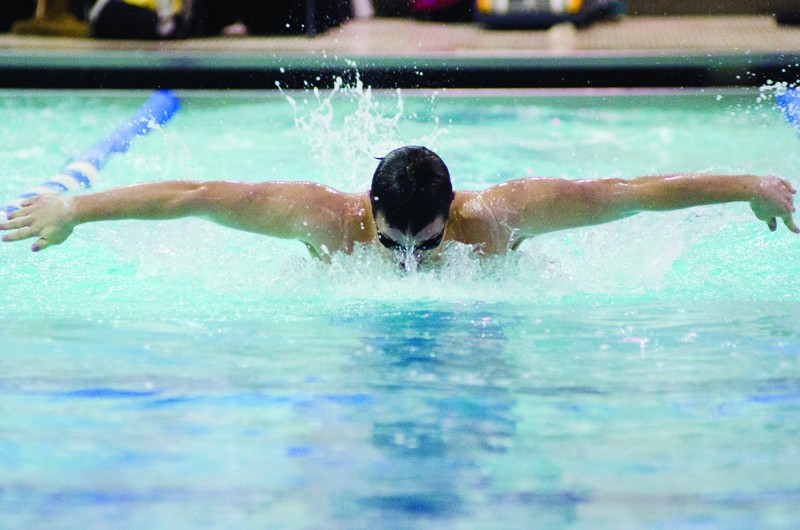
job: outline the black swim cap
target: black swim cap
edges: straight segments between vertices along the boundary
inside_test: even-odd
[[[389,225],[410,233],[417,233],[438,217],[447,218],[454,195],[448,169],[442,159],[431,150],[421,146],[407,146],[391,151],[381,160],[373,177],[370,196],[374,218],[381,214]]]

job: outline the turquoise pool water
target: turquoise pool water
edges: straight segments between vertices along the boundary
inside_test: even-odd
[[[772,234],[753,218],[746,205],[730,205],[661,214],[643,214],[614,224],[548,235],[525,243],[518,255],[480,265],[458,246],[448,249],[449,265],[439,271],[402,275],[364,249],[326,265],[309,260],[302,245],[238,233],[197,220],[107,223],[83,226],[63,246],[34,255],[25,243],[0,245],[0,467],[0,528],[458,528],[795,528],[800,520],[800,239],[784,230]],[[476,189],[526,174],[586,178],[686,171],[774,173],[796,181],[800,143],[767,99],[750,92],[656,93],[372,93],[358,87],[318,93],[182,93],[183,107],[166,128],[136,142],[129,153],[112,160],[102,173],[96,189],[151,179],[312,179],[352,192],[367,187],[378,156],[403,143],[426,143],[447,160],[457,188]],[[42,181],[138,107],[146,92],[7,92],[0,95],[0,195],[8,199]]]

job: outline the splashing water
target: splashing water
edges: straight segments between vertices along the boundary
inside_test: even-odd
[[[786,93],[786,91],[797,86],[800,80],[794,82],[778,81],[769,80],[759,88],[759,95],[755,101],[759,104],[770,104],[774,103],[775,99]]]
[[[102,223],[79,227],[66,244],[35,257],[24,243],[0,245],[0,280],[3,284],[6,310],[64,315],[73,312],[152,315],[153,307],[166,316],[206,312],[227,318],[252,317],[292,305],[352,303],[485,300],[494,303],[561,303],[564,299],[618,300],[669,297],[680,299],[796,300],[800,253],[795,239],[782,231],[772,234],[754,220],[746,204],[635,216],[617,223],[536,237],[523,244],[518,254],[480,261],[464,246],[448,244],[443,251],[447,266],[436,271],[422,267],[409,275],[368,247],[358,247],[352,255],[334,255],[329,266],[310,259],[301,244],[239,232],[198,220]],[[745,115],[736,105],[754,107],[752,98],[726,95],[721,103],[713,97],[635,98],[441,97],[374,92],[359,81],[351,86],[339,81],[333,89],[240,96],[185,94],[184,110],[162,135],[136,145],[136,151],[114,161],[104,172],[100,188],[158,179],[188,178],[262,181],[287,177],[318,181],[346,191],[366,190],[378,156],[399,145],[415,142],[432,146],[446,159],[457,189],[479,189],[526,174],[525,167],[534,167],[532,174],[590,178],[702,169],[714,172],[771,173],[790,177],[800,161],[795,136],[776,111]],[[19,176],[0,183],[4,195],[11,196],[26,185],[22,177],[61,166],[66,153],[92,141],[98,124],[86,122],[102,105],[70,98],[55,104],[51,95],[7,106],[7,125],[2,130],[11,174]],[[65,135],[71,144],[31,161],[37,145],[59,145]],[[52,298],[40,285],[59,285],[60,295]],[[40,121],[54,125],[42,131]]]
[[[376,98],[370,86],[365,86],[356,70],[354,84],[346,84],[341,76],[335,79],[333,88],[326,93],[315,87],[309,88],[297,95],[281,91],[294,112],[295,127],[310,150],[313,160],[320,165],[325,182],[344,191],[362,191],[368,187],[375,161],[393,149],[410,144],[417,144],[435,147],[439,139],[447,130],[439,128],[438,117],[433,118],[432,130],[408,136],[400,129],[406,116],[403,96],[400,89],[396,89],[394,99]]]

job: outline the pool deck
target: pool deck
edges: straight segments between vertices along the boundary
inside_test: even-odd
[[[314,37],[298,36],[209,38],[172,41],[118,41],[0,34],[0,88],[221,88],[272,89],[279,83],[284,87],[329,86],[337,75],[351,81],[357,71],[364,83],[375,87],[434,88],[557,88],[758,86],[769,80],[795,82],[800,76],[800,27],[778,26],[771,16],[679,17],[625,17],[615,21],[600,22],[581,30],[565,24],[546,30],[489,30],[477,24],[447,24],[400,19],[373,18],[353,20]]]

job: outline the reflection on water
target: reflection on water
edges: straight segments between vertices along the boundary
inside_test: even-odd
[[[353,491],[340,499],[340,517],[357,517],[365,529],[400,520],[424,526],[425,520],[470,517],[483,518],[490,512],[497,513],[489,506],[508,505],[536,516],[538,521],[564,522],[573,519],[575,506],[584,500],[581,495],[559,489],[558,475],[544,454],[526,454],[527,458],[550,472],[528,477],[531,488],[519,491],[501,481],[493,472],[494,460],[503,458],[515,444],[517,433],[516,401],[514,389],[519,370],[506,350],[505,326],[517,326],[516,318],[494,308],[479,305],[452,311],[439,309],[395,310],[380,311],[341,323],[361,338],[361,350],[350,356],[349,367],[377,399],[368,412],[372,423],[370,441],[379,454],[365,471],[369,476],[368,491]]]
[[[800,344],[797,304],[751,304],[735,311],[726,306],[533,306],[490,303],[420,304],[361,304],[324,309],[314,306],[256,321],[90,322],[71,320],[2,322],[3,354],[0,358],[0,466],[0,526],[7,528],[126,528],[179,529],[241,521],[240,528],[527,528],[531,525],[615,528],[618,521],[684,526],[696,519],[758,528],[770,517],[780,522],[796,521],[797,478],[791,465],[797,453],[800,375],[796,352]]]

